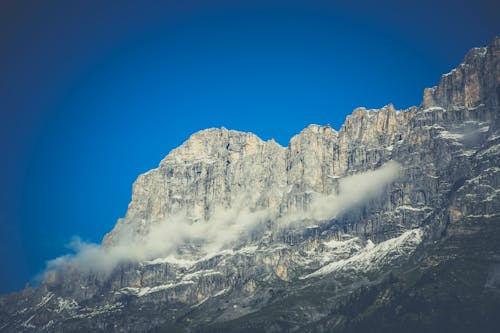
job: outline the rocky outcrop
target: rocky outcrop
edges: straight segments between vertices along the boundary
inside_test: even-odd
[[[474,108],[481,104],[494,108],[500,106],[500,83],[498,75],[500,68],[499,56],[500,48],[500,39],[496,37],[488,47],[473,48],[466,56],[463,62],[455,69],[449,73],[442,76],[439,85],[431,88],[425,89],[422,106],[426,108],[434,106],[440,106],[446,109],[467,108]]]
[[[264,142],[252,133],[245,133],[222,128],[204,130],[194,134],[183,144],[169,154],[161,162],[159,167],[140,176],[134,184],[132,198],[125,218],[119,221],[113,232],[106,236],[104,244],[112,243],[114,233],[122,227],[133,228],[138,232],[148,228],[148,224],[155,223],[176,214],[185,214],[191,221],[208,220],[218,208],[228,208],[244,205],[253,210],[266,207],[277,207],[281,201],[282,191],[286,183],[285,162],[285,150],[273,140]]]
[[[395,110],[391,104],[379,110],[356,109],[338,132],[328,126],[311,125],[292,138],[287,148],[282,147],[273,140],[264,142],[253,134],[224,129],[209,129],[193,134],[187,141],[167,155],[158,168],[141,175],[134,184],[132,198],[126,217],[118,222],[115,230],[105,237],[104,244],[112,243],[113,235],[122,227],[147,229],[148,224],[164,220],[173,215],[181,213],[187,215],[191,221],[209,220],[217,209],[244,205],[251,210],[270,209],[281,215],[292,211],[308,209],[312,193],[328,195],[335,192],[340,177],[374,169],[389,161],[393,145],[402,140],[409,113]]]

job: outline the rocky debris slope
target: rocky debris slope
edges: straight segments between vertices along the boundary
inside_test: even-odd
[[[354,331],[368,327],[376,329],[375,314],[380,314],[380,330],[397,330],[406,322],[401,320],[390,326],[390,308],[420,329],[435,329],[436,318],[443,318],[453,293],[461,294],[461,283],[478,292],[474,296],[465,290],[462,295],[483,307],[463,306],[485,324],[492,307],[500,305],[498,276],[500,203],[500,38],[496,38],[488,47],[472,49],[456,70],[442,76],[438,86],[425,90],[422,106],[397,111],[391,104],[378,110],[355,109],[338,132],[328,126],[311,125],[291,139],[288,147],[282,147],[272,140],[265,142],[252,134],[223,129],[208,129],[194,134],[182,145],[168,154],[158,167],[140,176],[134,184],[132,198],[126,215],[104,239],[100,255],[107,256],[126,245],[155,242],[176,244],[162,255],[145,254],[134,259],[124,256],[107,272],[83,268],[74,261],[48,273],[42,286],[0,298],[0,332],[134,331],[268,331]],[[190,226],[187,233],[165,240],[159,230],[173,231],[169,226]],[[476,276],[464,267],[464,261],[479,270]],[[434,287],[444,291],[440,297],[429,296]],[[435,308],[435,312],[422,311],[423,303]],[[396,172],[388,167],[388,161],[398,162]],[[448,315],[447,327],[457,327]],[[212,224],[216,230],[197,228]],[[425,318],[423,327],[415,318]],[[439,273],[451,280],[442,282]]]

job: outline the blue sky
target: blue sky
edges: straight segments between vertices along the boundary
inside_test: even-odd
[[[438,84],[439,76],[455,67],[471,47],[486,45],[500,30],[496,1],[240,1],[122,1],[7,1],[0,3],[0,152],[1,156],[0,239],[0,293],[17,290],[44,268],[45,261],[67,252],[66,244],[76,235],[87,241],[99,242],[125,212],[131,195],[131,186],[137,175],[155,167],[163,157],[195,131],[210,127],[221,127],[253,132],[265,139],[274,138],[283,145],[287,145],[289,138],[311,123],[330,124],[337,130],[354,107],[378,108],[392,102],[398,109],[420,104],[423,88]]]

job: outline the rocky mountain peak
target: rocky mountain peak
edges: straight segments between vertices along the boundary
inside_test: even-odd
[[[351,115],[347,116],[346,120],[340,130],[340,136],[343,141],[354,141],[367,144],[377,142],[378,144],[380,140],[384,141],[388,138],[392,139],[395,134],[400,132],[407,122],[407,118],[404,111],[397,111],[391,103],[379,109],[367,109],[363,107],[355,109]]]
[[[500,37],[495,37],[491,43],[486,47],[474,48],[469,51],[460,65],[448,73],[441,76],[439,84],[434,87],[425,89],[421,107],[425,109],[430,107],[437,106],[449,109],[455,109],[463,107],[469,108],[476,107],[482,104],[490,106],[496,106],[500,105]]]
[[[202,130],[193,134],[180,146],[169,153],[161,163],[160,165],[174,161],[192,162],[197,160],[208,159],[212,158],[217,159],[225,156],[231,160],[236,159],[244,155],[250,155],[255,153],[260,147],[267,144],[253,133],[230,130],[223,128],[213,128]]]
[[[315,124],[311,124],[304,129],[298,134],[292,137],[289,144],[288,148],[290,151],[294,151],[305,142],[311,142],[311,140],[321,140],[324,138],[331,140],[336,140],[338,136],[338,132],[329,126],[324,126]]]

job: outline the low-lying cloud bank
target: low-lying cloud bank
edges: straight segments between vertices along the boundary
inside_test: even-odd
[[[338,193],[326,196],[318,194],[314,195],[308,209],[304,211],[291,212],[284,216],[277,216],[277,212],[269,210],[250,211],[243,205],[229,209],[220,209],[207,221],[201,221],[193,222],[184,216],[178,215],[172,216],[162,222],[153,224],[146,234],[139,236],[130,228],[122,228],[114,239],[116,240],[112,246],[104,247],[98,244],[82,242],[77,237],[70,243],[70,247],[75,253],[57,258],[48,262],[46,270],[53,270],[65,265],[70,264],[80,270],[108,275],[119,263],[130,261],[137,262],[170,256],[177,256],[188,247],[194,247],[200,256],[218,251],[250,237],[251,233],[264,226],[269,221],[274,221],[275,227],[282,230],[290,227],[299,228],[304,224],[304,220],[315,221],[325,221],[337,217],[350,210],[381,194],[384,189],[398,177],[400,166],[395,162],[388,162],[379,169],[339,179],[339,188]]]

